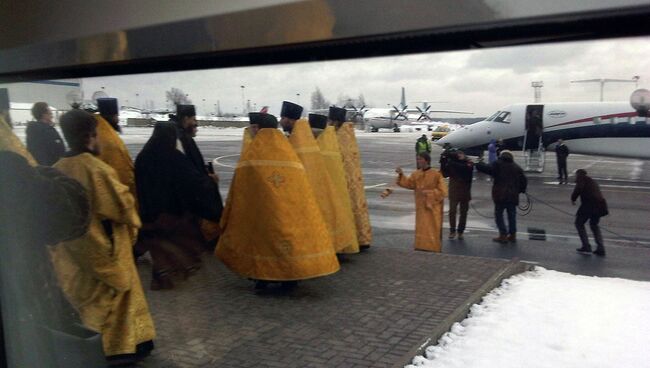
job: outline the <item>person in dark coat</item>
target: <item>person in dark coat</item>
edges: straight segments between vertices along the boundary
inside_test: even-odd
[[[505,150],[505,145],[503,141],[503,139],[499,138],[496,142],[496,151],[497,157],[500,155],[503,150]]]
[[[46,102],[37,102],[32,107],[31,112],[35,120],[28,123],[26,130],[26,145],[28,150],[40,165],[51,166],[59,160],[65,154],[65,146],[63,140],[54,127],[53,114]]]
[[[2,316],[0,320],[0,348],[7,348],[4,352],[9,367],[101,367],[105,365],[100,335],[81,326],[81,321],[75,310],[67,301],[58,285],[48,252],[48,245],[53,246],[59,242],[79,237],[85,233],[88,227],[90,207],[86,192],[80,184],[53,168],[43,166],[31,167],[23,156],[9,151],[0,151],[0,265],[0,293]]]
[[[516,242],[516,209],[519,202],[519,193],[525,193],[527,185],[527,179],[522,170],[514,161],[512,153],[505,149],[493,164],[486,164],[480,161],[476,166],[477,170],[486,173],[494,178],[492,190],[492,196],[495,206],[495,219],[500,235],[492,240],[501,243],[512,242]],[[502,216],[504,211],[507,211],[509,228],[507,230]]]
[[[177,105],[177,115],[170,115],[171,121],[175,124],[177,131],[177,143],[176,148],[185,155],[192,163],[199,173],[210,177],[214,180],[218,182],[218,177],[213,170],[211,165],[206,163],[196,143],[193,138],[197,135],[198,125],[196,118],[196,110],[194,105]],[[204,223],[201,227],[205,230],[204,234],[208,241],[207,248],[212,249],[216,243],[218,235],[218,224],[214,222]],[[217,186],[218,205],[219,220],[223,209],[223,202]]]
[[[194,105],[177,105],[177,111],[176,115],[170,115],[170,119],[175,124],[177,131],[177,140],[178,140],[176,148],[188,157],[198,171],[207,175],[208,171],[204,159],[193,138],[197,135],[198,125],[196,118],[196,110]]]
[[[559,184],[568,184],[567,162],[567,158],[569,154],[569,148],[564,144],[562,139],[558,139],[555,149],[558,169],[558,176]]]
[[[176,127],[170,123],[157,123],[152,136],[138,155],[135,162],[135,172],[140,216],[143,223],[138,244],[139,252],[149,251],[153,260],[153,270],[152,289],[167,289],[173,287],[172,276],[177,275],[185,277],[200,268],[200,257],[204,241],[201,234],[198,219],[204,219],[215,222],[219,221],[221,215],[220,198],[215,177],[199,172],[188,157],[176,149]]]
[[[583,168],[576,171],[576,185],[571,196],[573,205],[579,196],[581,200],[581,204],[575,216],[575,225],[579,235],[582,244],[581,248],[575,249],[581,253],[591,253],[591,246],[585,228],[585,224],[589,219],[589,224],[594,236],[597,247],[593,253],[599,256],[605,256],[605,251],[603,239],[600,229],[598,225],[601,217],[608,215],[608,209],[606,201],[601,192],[598,185],[587,173]]]
[[[444,177],[449,177],[449,218],[450,230],[449,239],[454,239],[457,235],[459,240],[463,240],[463,234],[465,229],[468,209],[471,198],[471,190],[474,166],[471,160],[468,159],[462,151],[450,152],[446,160],[441,159],[441,171]],[[460,210],[458,226],[456,228],[456,211],[460,205]]]

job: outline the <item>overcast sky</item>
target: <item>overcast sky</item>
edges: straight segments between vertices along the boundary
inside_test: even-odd
[[[598,83],[572,84],[570,80],[601,78],[631,79],[635,74],[640,76],[639,88],[650,88],[650,37],[598,41],[437,53],[363,59],[193,71],[93,78],[83,79],[83,89],[87,98],[102,87],[110,96],[119,98],[121,104],[144,106],[146,100],[154,101],[156,109],[165,107],[165,91],[175,87],[182,89],[197,106],[199,115],[213,112],[218,99],[222,111],[242,112],[242,84],[246,100],[259,107],[269,105],[271,113],[278,114],[282,99],[297,102],[309,109],[311,94],[318,86],[329,101],[336,102],[339,95],[357,96],[362,92],[367,102],[376,107],[386,107],[387,103],[398,104],[400,99],[400,87],[405,87],[407,102],[414,107],[414,101],[449,101],[441,104],[434,104],[432,108],[472,111],[478,116],[485,116],[510,103],[533,102],[532,81],[543,81],[542,101],[596,101],[600,98]],[[628,100],[635,83],[616,83],[605,86],[605,100],[613,101]]]

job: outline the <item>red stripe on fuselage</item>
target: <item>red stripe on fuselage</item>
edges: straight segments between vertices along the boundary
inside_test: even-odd
[[[594,118],[609,119],[615,117],[633,117],[638,116],[638,112],[630,112],[626,113],[620,113],[601,116],[596,116],[589,118],[587,118],[571,121],[558,124],[544,127],[545,129],[548,128],[560,126],[580,123],[592,121]]]

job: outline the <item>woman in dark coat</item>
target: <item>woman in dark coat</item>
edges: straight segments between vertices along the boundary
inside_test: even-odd
[[[177,275],[185,277],[200,268],[200,256],[205,244],[198,222],[202,219],[218,222],[221,214],[221,207],[215,180],[211,177],[200,173],[185,155],[176,149],[176,127],[171,123],[157,123],[152,136],[137,157],[135,163],[135,172],[140,214],[143,223],[138,244],[138,251],[142,252],[149,251],[153,260],[153,270],[152,289],[164,289],[173,287],[172,276]]]

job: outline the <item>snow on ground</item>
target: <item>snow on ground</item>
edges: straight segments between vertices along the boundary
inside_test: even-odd
[[[501,286],[488,294],[479,305],[473,305],[468,318],[457,324],[438,341],[438,345],[426,347],[426,357],[418,356],[405,368],[424,367],[428,368],[477,367],[520,368],[525,367],[650,367],[650,282],[642,282],[620,279],[579,276],[538,268],[534,271],[511,277],[503,282]]]
[[[228,128],[204,126],[206,127],[199,127],[195,141],[239,141],[242,139],[244,128],[238,128],[230,127]],[[126,144],[141,144],[146,143],[153,131],[153,127],[123,127],[121,137]],[[384,132],[372,133],[356,130],[357,137],[366,137],[370,136],[379,138],[392,137],[390,138],[401,137],[407,137],[416,139],[423,134],[422,132],[396,133],[388,130]],[[26,125],[14,126],[14,133],[25,143],[25,133]],[[60,134],[63,136],[58,123],[56,127]],[[399,145],[404,142],[398,140]]]
[[[195,138],[196,141],[239,141],[242,139],[244,128],[229,128],[207,127],[200,127]],[[153,131],[153,127],[123,127],[120,136],[126,144],[139,144],[146,143],[150,137]],[[24,125],[14,127],[13,132],[25,143],[25,125]],[[63,135],[58,124],[57,123],[56,128],[63,137]]]

